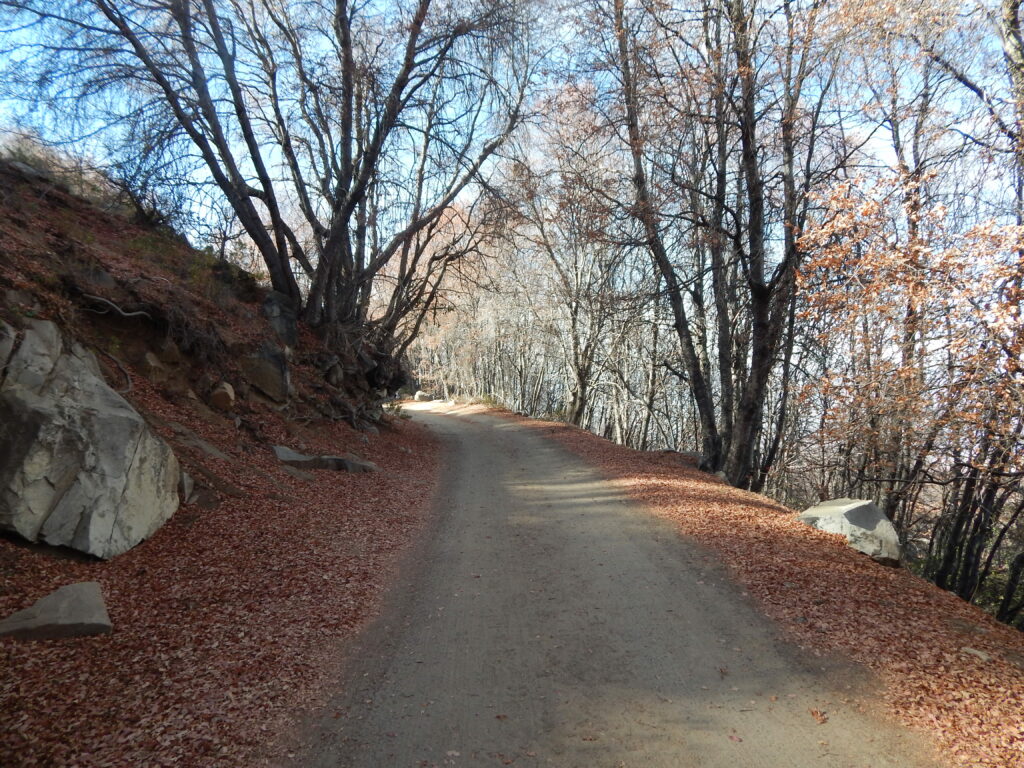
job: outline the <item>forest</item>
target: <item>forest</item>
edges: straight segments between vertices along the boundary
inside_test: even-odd
[[[763,493],[796,509],[840,496],[875,499],[901,533],[911,569],[1024,629],[1024,40],[1017,0],[677,0],[394,0],[0,0],[4,153],[23,160],[58,152],[138,218],[172,228],[216,256],[248,268],[297,307],[325,349],[354,348],[381,397],[411,384],[443,396],[473,398],[534,416],[560,419],[635,449],[683,451],[737,487]]]

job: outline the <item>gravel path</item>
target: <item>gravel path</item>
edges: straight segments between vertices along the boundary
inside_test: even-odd
[[[919,739],[866,712],[859,703],[874,692],[864,670],[805,656],[783,642],[706,551],[680,537],[671,525],[638,508],[585,464],[552,441],[511,421],[483,414],[461,415],[436,405],[414,411],[446,444],[448,465],[439,498],[440,516],[432,533],[411,556],[383,614],[355,645],[338,695],[304,739],[311,749],[296,756],[296,765],[325,767],[514,765],[574,767],[805,766],[935,766]]]

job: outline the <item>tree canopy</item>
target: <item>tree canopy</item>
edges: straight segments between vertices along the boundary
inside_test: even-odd
[[[522,0],[337,0],[3,0],[5,100],[42,137],[90,152],[141,199],[151,189],[186,190],[197,215],[260,256],[272,288],[292,299],[326,342],[365,344],[380,371],[397,371],[399,358],[425,385],[571,421],[633,447],[687,450],[731,482],[799,506],[840,495],[871,497],[893,518],[917,568],[941,585],[1018,623],[1024,613],[1024,439],[1024,228],[1024,39],[1016,0],[894,2],[890,0],[587,0],[571,5]]]

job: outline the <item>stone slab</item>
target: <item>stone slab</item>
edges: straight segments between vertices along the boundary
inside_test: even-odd
[[[82,582],[64,586],[39,600],[31,606],[0,621],[0,636],[8,636],[23,640],[55,639],[112,633],[112,626],[105,605],[100,584],[96,582]]]

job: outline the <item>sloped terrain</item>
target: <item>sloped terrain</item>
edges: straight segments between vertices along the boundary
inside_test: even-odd
[[[293,394],[287,403],[276,403],[248,382],[238,363],[275,336],[261,309],[267,292],[250,275],[191,249],[179,238],[105,213],[53,185],[0,164],[0,317],[16,327],[28,316],[52,320],[95,353],[111,385],[119,390],[173,448],[198,490],[150,540],[108,562],[0,536],[0,616],[12,613],[64,584],[87,580],[100,582],[115,632],[102,637],[29,643],[0,637],[0,766],[252,765],[276,743],[303,706],[316,705],[339,660],[341,643],[365,621],[393,573],[399,552],[420,527],[431,502],[437,465],[433,440],[415,425],[372,409],[365,381],[326,382],[323,361],[338,358],[302,325],[289,364]],[[298,472],[276,461],[273,444],[315,454],[354,453],[379,465],[380,473]],[[241,394],[227,412],[210,407],[211,392],[223,378]]]
[[[737,490],[696,469],[689,460],[670,452],[648,453],[617,446],[590,433],[562,424],[529,420],[505,414],[551,436],[601,470],[607,478],[653,512],[674,522],[682,533],[713,549],[768,616],[776,620],[797,643],[813,652],[839,651],[879,672],[886,683],[886,707],[903,722],[932,734],[956,766],[1014,768],[1024,766],[1024,635],[906,570],[882,566],[847,547],[841,537],[818,531],[796,521],[794,512],[760,495]]]
[[[380,621],[352,654],[343,684],[292,764],[299,768],[381,768],[385,766],[515,766],[530,768],[814,768],[934,768],[946,764],[929,743],[882,715],[869,694],[878,686],[848,662],[816,658],[787,643],[724,572],[713,553],[677,533],[672,523],[652,516],[586,462],[537,431],[487,413],[472,413],[435,402],[408,407],[440,436],[446,455],[437,524],[418,546],[416,564],[387,602]]]

